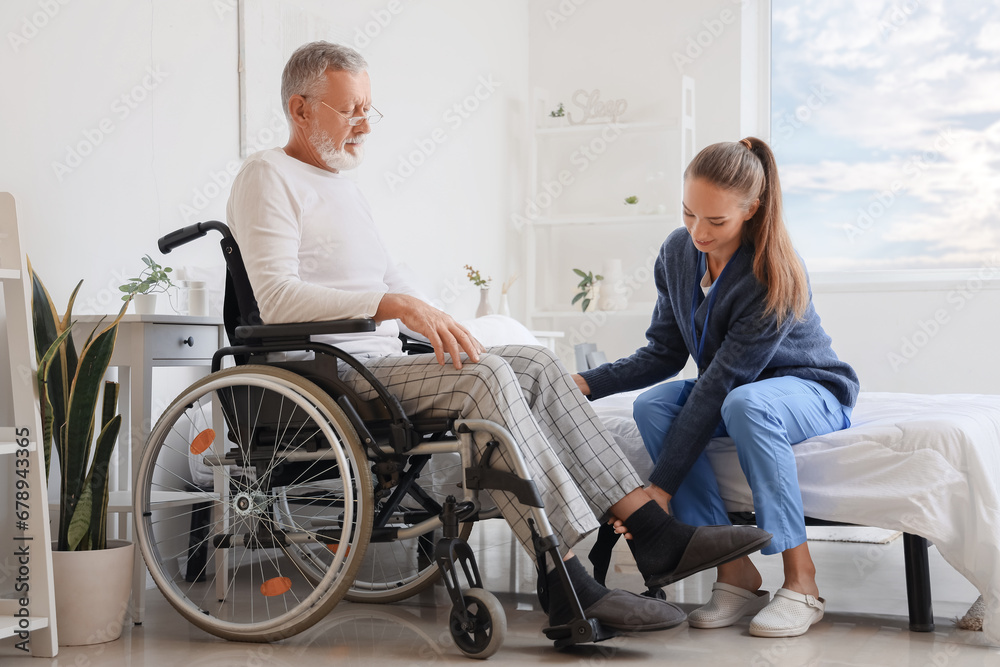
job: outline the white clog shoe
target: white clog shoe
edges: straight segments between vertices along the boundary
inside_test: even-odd
[[[755,616],[750,625],[749,631],[752,636],[772,638],[801,636],[813,625],[823,618],[826,600],[810,595],[804,595],[781,587],[775,594],[774,599]]]
[[[707,604],[691,612],[688,616],[689,626],[697,628],[719,628],[731,626],[744,616],[757,613],[768,604],[770,597],[769,592],[764,590],[750,591],[734,586],[718,582],[714,582],[712,589],[712,596]]]

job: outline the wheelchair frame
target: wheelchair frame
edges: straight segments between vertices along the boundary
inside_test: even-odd
[[[320,582],[307,599],[292,607],[292,621],[277,633],[268,630],[243,632],[174,592],[159,554],[152,515],[158,509],[153,488],[157,477],[164,474],[155,466],[173,422],[155,427],[146,446],[135,494],[136,539],[157,585],[176,609],[205,630],[226,638],[247,641],[272,641],[300,631],[319,621],[344,595],[370,542],[422,539],[441,530],[433,555],[452,603],[449,629],[460,650],[469,657],[487,658],[503,643],[506,622],[502,607],[492,594],[485,591],[473,551],[465,540],[473,522],[499,516],[499,510],[482,511],[479,495],[484,489],[510,492],[532,512],[530,522],[542,583],[546,569],[545,558],[551,558],[572,607],[574,617],[568,624],[543,629],[557,647],[603,640],[618,634],[585,615],[571,583],[541,499],[513,437],[501,425],[483,420],[411,420],[395,398],[360,361],[332,345],[310,340],[312,335],[373,331],[376,323],[369,319],[269,325],[262,324],[238,246],[226,225],[211,220],[172,232],[158,241],[164,254],[213,230],[220,232],[227,269],[225,323],[232,344],[214,353],[211,376],[189,388],[161,418],[171,420],[200,407],[206,394],[230,388],[229,401],[235,404],[237,383],[242,379],[250,387],[262,385],[260,405],[271,409],[275,399],[263,400],[267,387],[282,394],[280,416],[285,394],[320,428],[328,448],[311,445],[293,450],[295,439],[276,429],[269,449],[238,436],[246,428],[232,415],[220,434],[210,430],[213,450],[201,459],[215,471],[217,534],[209,535],[216,550],[216,594],[222,602],[230,593],[227,553],[234,549],[273,550],[282,556],[307,555],[302,544],[313,543],[334,553],[329,571],[312,574]],[[342,478],[342,514],[317,519],[335,527],[313,531],[271,519],[278,483],[270,484],[287,467],[318,465],[327,467],[309,479],[334,472]],[[461,461],[462,499],[449,495],[441,504],[422,491],[416,478],[433,455],[457,452]],[[249,465],[265,487],[230,494],[229,469]],[[338,378],[338,361],[348,365],[369,383],[377,398],[365,400]],[[265,357],[274,352],[314,352],[313,361],[269,362]],[[513,464],[514,473],[489,467],[493,452],[502,449]],[[351,501],[357,506],[362,525],[373,515],[368,535],[355,535]],[[248,516],[255,526],[241,536],[229,526]],[[401,513],[415,520],[404,528],[387,526],[390,518]],[[485,451],[479,457],[474,441],[476,432],[490,436]],[[399,510],[405,497],[416,497],[423,511]],[[336,549],[346,533],[361,550]],[[260,470],[261,451],[270,452],[270,467]],[[237,366],[222,371],[222,361],[232,356]],[[336,512],[338,495],[322,501]],[[278,576],[261,584],[261,592],[274,581],[292,581]],[[377,518],[367,504],[382,504]],[[547,595],[541,582],[538,590],[545,606]],[[364,498],[373,478],[379,484]],[[225,453],[227,440],[238,446]],[[358,480],[349,479],[355,467]]]

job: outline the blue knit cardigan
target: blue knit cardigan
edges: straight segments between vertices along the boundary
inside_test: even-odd
[[[721,405],[732,389],[754,381],[789,375],[816,382],[828,389],[844,406],[853,407],[859,390],[858,378],[851,366],[839,360],[813,306],[810,289],[810,301],[801,321],[788,316],[779,329],[776,316],[764,316],[766,289],[752,273],[753,248],[744,244],[731,260],[711,291],[718,291],[708,320],[698,380],[685,404],[668,431],[650,481],[673,495],[708,443],[721,419]],[[671,233],[662,246],[653,271],[658,297],[646,335],[648,343],[630,356],[582,373],[591,390],[591,400],[612,394],[647,387],[674,376],[685,367],[689,355],[696,358],[697,343],[691,331],[691,310],[696,301],[695,318],[697,335],[701,338],[708,301],[699,287],[704,270],[700,252],[692,242],[686,229],[682,228]]]

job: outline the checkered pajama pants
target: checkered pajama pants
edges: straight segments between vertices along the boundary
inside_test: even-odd
[[[432,354],[378,357],[364,361],[365,365],[400,401],[405,412],[411,416],[482,419],[498,422],[511,433],[536,484],[555,533],[564,552],[599,525],[597,517],[603,516],[612,505],[643,483],[589,405],[558,358],[546,347],[512,345],[489,348],[477,364],[463,359],[463,369],[457,370],[449,363],[441,367]],[[534,553],[527,520],[531,513],[506,491],[490,491],[493,500],[528,553]],[[347,371],[341,376],[367,400],[375,394],[355,371]],[[513,470],[509,460],[498,456],[502,449],[494,453],[490,466],[500,469]],[[476,436],[476,444],[481,455],[489,438]]]

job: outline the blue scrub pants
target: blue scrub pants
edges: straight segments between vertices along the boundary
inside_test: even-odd
[[[734,441],[741,466],[751,488],[758,526],[774,535],[773,540],[761,553],[773,555],[806,542],[803,508],[792,446],[808,438],[850,427],[851,409],[843,407],[830,391],[815,382],[794,377],[778,377],[743,385],[730,392],[721,408],[722,420],[712,437],[730,436]],[[725,525],[730,523],[707,453],[703,452],[671,500],[672,511],[680,520],[691,525]],[[634,417],[647,450],[655,462],[659,457],[665,435],[693,389],[694,379],[661,384],[641,394],[634,403]]]

